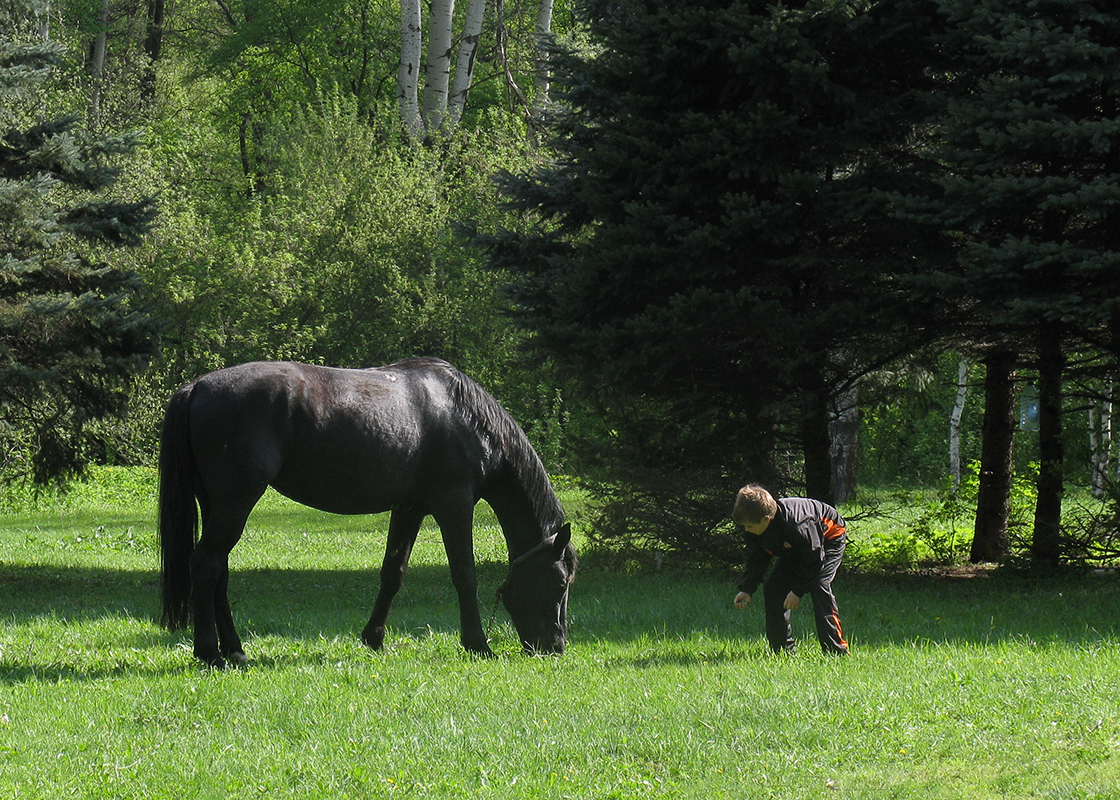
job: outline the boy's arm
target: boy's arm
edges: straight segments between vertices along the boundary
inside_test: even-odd
[[[758,545],[753,543],[748,547],[744,570],[736,586],[741,594],[751,595],[755,593],[772,558],[772,554]]]

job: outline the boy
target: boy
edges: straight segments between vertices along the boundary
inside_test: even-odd
[[[846,524],[835,508],[819,501],[806,498],[786,498],[776,501],[769,492],[760,486],[748,485],[739,490],[733,513],[733,520],[750,533],[745,570],[738,584],[739,592],[733,600],[736,608],[745,608],[750,602],[774,556],[779,557],[764,585],[766,635],[773,652],[795,652],[790,623],[790,611],[798,608],[804,595],[809,592],[812,596],[818,638],[825,654],[848,654],[848,646],[843,637],[836,603],[831,586],[846,547]]]

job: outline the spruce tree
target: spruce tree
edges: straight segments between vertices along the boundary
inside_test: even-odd
[[[82,470],[89,456],[88,422],[123,411],[126,380],[146,365],[158,346],[158,324],[136,301],[137,279],[107,262],[114,248],[138,244],[156,213],[151,200],[121,201],[105,196],[118,175],[111,162],[133,150],[136,137],[93,137],[80,130],[75,117],[40,118],[53,73],[62,65],[62,49],[42,37],[31,5],[0,4],[0,472],[6,480],[18,474],[41,484],[60,482]]]
[[[962,245],[954,266],[925,276],[919,286],[955,307],[975,347],[1016,352],[1038,371],[1041,394],[1040,471],[1033,549],[1036,560],[1052,564],[1059,559],[1060,512],[1063,480],[1061,384],[1065,363],[1071,353],[1111,345],[1120,297],[1120,122],[1117,112],[1120,89],[1120,19],[1112,0],[940,0],[946,27],[945,49],[957,55],[944,90],[943,142],[937,155],[948,172],[930,194],[910,197],[899,206]]]
[[[664,538],[726,516],[725,503],[698,497],[698,485],[726,494],[730,484],[749,477],[830,500],[828,420],[837,399],[861,374],[912,344],[901,341],[911,333],[888,271],[905,239],[885,216],[881,190],[910,173],[911,123],[921,116],[922,51],[933,6],[923,2],[840,3],[824,0],[803,2],[598,0],[581,4],[594,46],[557,59],[553,93],[561,104],[554,121],[556,162],[529,175],[504,177],[503,189],[516,207],[539,215],[540,227],[491,240],[497,264],[515,270],[517,310],[542,350],[591,388],[613,428],[612,480],[634,488],[632,527],[658,527]],[[791,449],[804,455],[803,479],[786,475],[773,454]]]

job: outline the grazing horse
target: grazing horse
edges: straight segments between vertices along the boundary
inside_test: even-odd
[[[176,390],[169,402],[161,434],[159,522],[161,540],[163,624],[171,630],[184,628],[193,614],[195,656],[215,668],[246,661],[227,598],[229,553],[238,541],[250,513],[269,485],[299,503],[337,514],[391,513],[378,595],[361,639],[372,649],[382,648],[389,606],[400,587],[422,520],[431,514],[439,525],[460,607],[461,641],[466,650],[492,656],[479,615],[472,535],[473,509],[484,498],[497,514],[509,550],[510,570],[499,592],[527,652],[562,654],[565,646],[568,591],[577,566],[568,523],[538,455],[508,412],[476,383],[446,363],[435,359],[412,359],[384,367],[362,370],[339,369],[282,362],[249,363],[212,372]]]

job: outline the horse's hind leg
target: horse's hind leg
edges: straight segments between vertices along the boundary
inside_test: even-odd
[[[240,538],[250,511],[255,503],[255,499],[239,508],[225,508],[218,510],[212,506],[204,515],[202,535],[191,559],[192,589],[192,608],[194,620],[194,655],[211,667],[222,668],[226,666],[226,657],[236,664],[242,664],[246,661],[241,642],[233,623],[232,614],[228,599],[229,553]]]
[[[385,632],[385,624],[392,602],[402,585],[409,558],[425,513],[409,506],[393,509],[391,514],[386,547],[380,575],[379,589],[371,617],[362,634],[362,641],[373,650],[382,649]]]
[[[241,666],[247,663],[247,657],[244,652],[241,640],[234,626],[231,607],[228,598],[229,569],[227,556],[225,565],[216,587],[215,598],[215,619],[218,637],[218,646],[220,655],[236,666]]]

